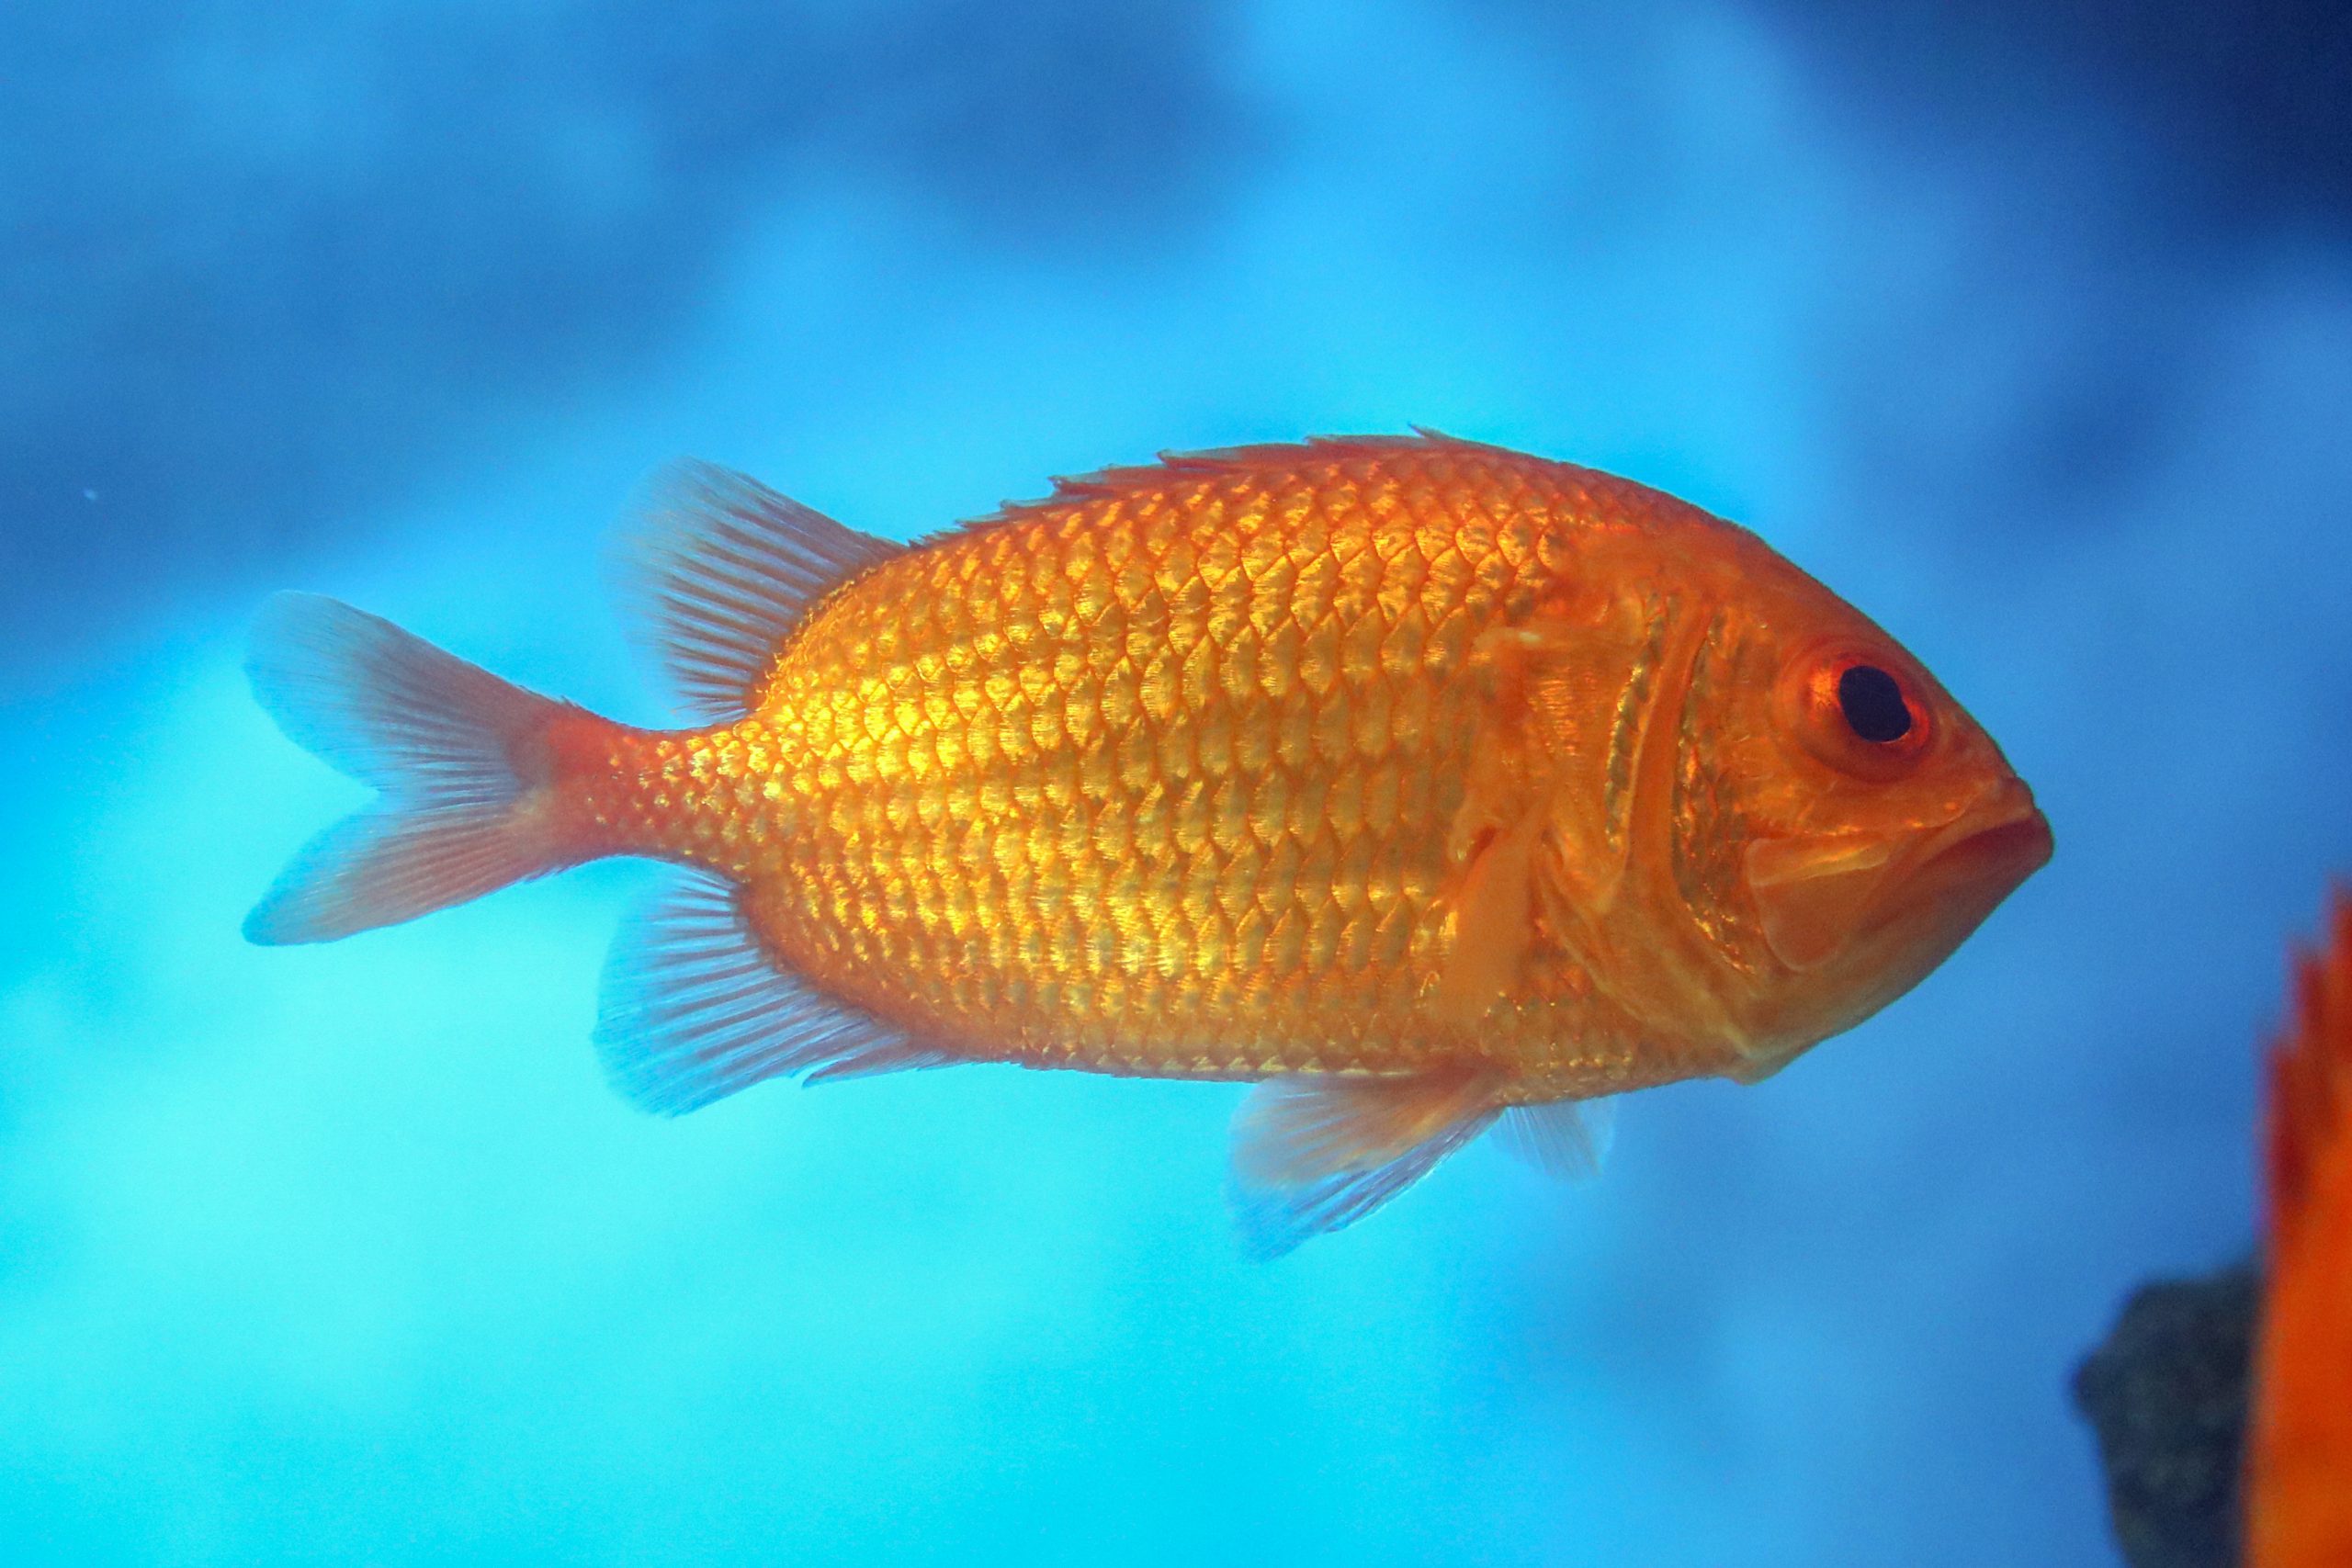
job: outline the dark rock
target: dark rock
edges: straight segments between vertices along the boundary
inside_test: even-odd
[[[2199,1279],[2152,1283],[2134,1293],[2107,1339],[2077,1368],[2074,1395],[2096,1431],[2105,1464],[2115,1533],[2130,1568],[2225,1568],[2240,1559],[2240,1480],[2251,1353],[2260,1295],[2259,1277],[2250,1265]]]

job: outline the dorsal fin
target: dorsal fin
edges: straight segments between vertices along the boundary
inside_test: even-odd
[[[1178,481],[1250,474],[1273,475],[1330,466],[1396,460],[1453,460],[1496,465],[1520,470],[1574,474],[1577,479],[1618,485],[1625,481],[1499,446],[1448,435],[1416,425],[1408,435],[1318,435],[1297,442],[1264,443],[1201,450],[1160,452],[1154,463],[1117,466],[1052,479],[1052,493],[1042,498],[1005,501],[995,512],[966,520],[957,531],[986,530],[1046,515],[1074,503],[1158,489]]]
[[[810,603],[861,571],[900,552],[904,547],[852,530],[736,471],[697,460],[684,460],[663,469],[649,485],[637,525],[626,536],[616,565],[618,585],[635,631],[673,680],[681,699],[699,720],[713,721],[740,716],[751,707],[781,639]]]

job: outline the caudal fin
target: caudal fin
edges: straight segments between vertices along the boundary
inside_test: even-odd
[[[558,868],[563,862],[547,820],[548,724],[569,706],[514,686],[375,616],[322,595],[288,592],[270,599],[254,626],[246,667],[256,698],[291,739],[345,773],[381,791],[379,800],[319,834],[299,852],[243,924],[246,938],[263,945],[322,942],[414,918]]]

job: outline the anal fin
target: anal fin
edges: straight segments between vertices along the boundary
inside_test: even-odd
[[[956,1058],[816,989],[786,967],[763,942],[744,909],[741,889],[708,874],[688,873],[683,882],[649,901],[617,935],[605,968],[595,1042],[608,1074],[619,1092],[645,1109],[675,1115],[692,1111],[772,1076],[806,1072],[809,1081],[944,1065]]]
[[[1501,1111],[1495,1076],[1473,1071],[1382,1077],[1290,1077],[1267,1080],[1250,1092],[1235,1119],[1230,1191],[1245,1244],[1253,1255],[1266,1259],[1286,1253],[1312,1235],[1341,1228],[1366,1215],[1428,1173],[1440,1160],[1482,1134]]]

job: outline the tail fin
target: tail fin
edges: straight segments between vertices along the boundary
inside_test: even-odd
[[[294,858],[244,922],[245,937],[262,945],[322,942],[412,919],[560,867],[564,863],[547,820],[548,724],[570,706],[516,687],[381,620],[325,596],[283,592],[269,600],[254,627],[246,667],[256,698],[291,739],[347,774],[383,792],[377,802],[315,836]]]

